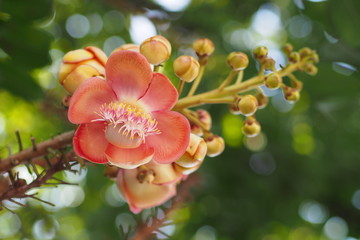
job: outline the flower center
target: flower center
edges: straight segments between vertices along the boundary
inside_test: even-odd
[[[108,123],[108,127],[106,128],[105,135],[108,141],[114,145],[123,148],[135,148],[142,144],[140,143],[145,143],[145,136],[160,134],[161,133],[157,126],[158,122],[148,113],[138,106],[132,104],[117,102],[112,102],[110,103],[106,103],[101,106],[100,111],[95,113],[101,118],[92,121],[105,121]]]

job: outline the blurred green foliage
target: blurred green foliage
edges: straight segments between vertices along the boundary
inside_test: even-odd
[[[205,107],[213,114],[214,132],[223,136],[227,141],[227,150],[218,158],[207,158],[200,170],[202,185],[194,186],[191,201],[173,216],[177,223],[172,239],[212,240],[259,239],[267,240],[290,239],[360,239],[360,196],[355,194],[360,188],[359,176],[360,164],[359,150],[360,86],[358,69],[360,65],[360,33],[356,26],[360,16],[360,2],[356,0],[329,1],[283,0],[235,0],[215,1],[193,0],[187,8],[179,12],[169,12],[157,1],[108,0],[104,1],[74,0],[0,0],[0,127],[1,145],[15,146],[14,130],[18,129],[27,137],[32,134],[41,140],[59,132],[74,128],[68,124],[60,103],[65,93],[56,83],[56,69],[63,54],[70,50],[90,45],[111,49],[117,44],[131,42],[130,27],[132,16],[143,15],[150,19],[159,32],[171,40],[174,50],[173,59],[180,54],[188,53],[192,41],[199,37],[207,37],[213,40],[217,50],[210,61],[200,91],[216,87],[227,74],[226,56],[230,51],[239,50],[251,54],[251,47],[258,43],[271,44],[278,48],[287,41],[293,43],[296,49],[307,46],[317,50],[320,56],[319,73],[314,78],[301,73],[295,74],[305,83],[301,100],[290,111],[280,112],[275,96],[268,107],[257,114],[264,133],[258,140],[245,139],[239,132],[242,118],[230,115],[226,106]],[[83,203],[78,207],[46,208],[43,204],[29,203],[31,207],[17,209],[18,220],[2,211],[0,219],[11,219],[0,227],[19,226],[19,231],[10,234],[4,230],[0,230],[0,236],[9,239],[119,239],[119,227],[142,217],[130,214],[126,205],[113,193],[114,185],[102,175],[103,166],[89,165],[86,179],[78,182],[86,195]],[[281,20],[276,35],[265,36],[255,30],[254,23],[261,9],[270,10]],[[81,36],[74,37],[69,30],[69,17],[80,15],[86,18],[75,18],[75,30],[89,30]],[[276,24],[268,15],[261,15],[259,21],[270,28]],[[256,74],[256,66],[253,59],[245,73],[245,78]],[[173,81],[178,82],[171,70],[171,64],[166,64],[165,71]]]

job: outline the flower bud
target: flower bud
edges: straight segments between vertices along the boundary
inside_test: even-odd
[[[256,47],[253,51],[254,56],[257,60],[261,60],[265,58],[266,56],[267,58],[268,50],[265,46],[260,46]]]
[[[191,82],[196,78],[199,73],[200,65],[198,61],[192,57],[190,56],[180,56],[174,61],[173,66],[175,74],[182,80],[186,82]]]
[[[158,65],[169,59],[169,58],[171,54],[171,45],[169,41],[165,38],[162,36],[159,35],[148,38],[140,45],[140,53],[144,55],[147,59],[149,63],[154,65]]]
[[[203,130],[199,125],[192,123],[190,125],[191,129],[191,133],[196,135],[198,136],[202,136],[203,134]]]
[[[204,139],[196,135],[192,134],[190,136],[190,141],[188,146],[185,152],[179,159],[175,161],[176,164],[184,168],[190,168],[194,167],[198,165],[202,162],[206,155],[207,151],[207,145],[204,140]]]
[[[137,44],[132,44],[133,43],[129,44],[125,44],[119,47],[114,50],[113,50],[111,54],[113,54],[115,52],[122,50],[129,50],[131,51],[140,52],[139,46],[135,45]]]
[[[290,87],[286,86],[283,86],[283,91],[285,99],[290,102],[297,102],[300,98],[300,94],[299,90],[298,90],[295,88]]]
[[[71,51],[64,55],[62,63],[59,68],[58,77],[59,83],[71,94],[73,94],[79,85],[84,81],[94,76],[105,76],[105,68],[104,68],[107,58],[105,54],[99,49],[95,47],[86,47],[88,48]]]
[[[293,46],[290,44],[289,43],[285,44],[285,45],[282,49],[286,55],[289,55],[293,50]]]
[[[275,60],[271,58],[263,58],[265,59],[261,60],[261,63],[265,70],[275,70]]]
[[[71,95],[69,95],[65,96],[62,100],[62,105],[67,109],[69,107],[71,98]]]
[[[115,166],[111,165],[105,165],[104,172],[104,176],[109,178],[113,180],[115,180],[118,174],[119,170],[119,168]]]
[[[257,98],[258,104],[258,109],[262,109],[266,107],[268,103],[269,99],[265,95],[260,92],[261,93],[258,93],[255,97]]]
[[[248,66],[249,62],[248,56],[245,53],[241,52],[233,52],[229,54],[227,58],[227,64],[231,67],[233,71],[239,71],[243,70]]]
[[[212,126],[212,120],[211,116],[208,111],[207,111],[203,109],[199,109],[195,112],[198,114],[198,118],[203,125],[205,126],[206,130],[210,130]]]
[[[209,56],[213,53],[215,49],[214,45],[212,41],[206,38],[201,38],[197,40],[193,43],[193,48],[199,57],[202,57]]]
[[[314,51],[313,50],[309,57],[309,61],[311,61],[313,63],[318,63],[319,61],[319,55]]]
[[[256,98],[252,95],[244,95],[246,96],[242,96],[238,104],[239,111],[244,115],[247,116],[253,115],[256,111],[258,106],[258,102]]]
[[[279,88],[282,82],[282,80],[281,76],[277,73],[270,73],[270,74],[266,76],[264,82],[265,82],[265,86],[270,89],[275,89]]]
[[[318,70],[316,66],[310,63],[306,63],[303,67],[303,70],[308,74],[313,76],[317,74]]]
[[[248,137],[253,137],[257,136],[260,132],[261,131],[261,127],[259,123],[255,118],[256,117],[251,116],[249,118],[248,116],[244,122],[243,121],[243,126],[242,130],[245,136],[246,135]]]
[[[299,52],[301,59],[302,59],[312,54],[312,50],[310,48],[306,47],[305,47],[301,49],[300,48]]]
[[[297,52],[291,52],[289,55],[289,61],[294,64],[300,61],[300,54]]]
[[[215,135],[212,136],[205,139],[207,146],[207,156],[211,157],[215,157],[219,155],[224,151],[225,147],[225,143],[222,137]]]

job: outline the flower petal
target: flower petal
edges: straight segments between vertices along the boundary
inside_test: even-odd
[[[175,105],[178,98],[178,93],[176,89],[167,77],[160,73],[154,73],[153,78],[149,87],[149,88],[143,97],[139,101],[143,104],[147,106],[150,111],[169,110]]]
[[[190,126],[188,120],[184,116],[179,113],[171,111],[159,111],[155,112],[152,112],[153,117],[159,122],[157,126],[161,133],[162,134],[147,136],[145,141],[148,146],[153,147],[155,151],[154,158],[158,163],[169,163],[173,162],[183,155],[189,143],[190,133]]]
[[[163,203],[172,197],[176,194],[176,184],[161,185],[157,185],[145,182],[141,183],[137,180],[138,169],[126,170],[120,169],[117,180],[118,187],[120,184],[119,190],[128,202],[130,206],[130,210],[135,213],[139,213],[143,209],[152,207],[157,206]]]
[[[144,166],[147,168],[153,170],[155,174],[155,177],[151,184],[157,184],[159,185],[176,183],[177,182],[181,179],[182,175],[182,174],[176,171],[174,165],[175,164],[160,164],[155,161],[151,161]]]
[[[106,125],[104,122],[95,122],[93,123],[85,124],[81,124],[78,128],[73,138],[73,146],[75,151],[79,156],[88,160],[95,163],[108,163],[107,159],[104,152],[107,147],[108,143],[105,138],[104,132]]]
[[[116,100],[115,94],[105,80],[95,77],[87,80],[82,83],[77,89],[74,94],[71,98],[70,104],[68,112],[68,117],[69,121],[75,124],[88,123],[95,119],[97,119],[100,117],[95,113],[98,112],[102,104],[110,102]]]
[[[113,145],[109,143],[109,144],[105,152],[106,156],[110,163],[124,169],[132,169],[144,164],[148,163],[152,158],[154,153],[154,149],[143,144],[136,148],[120,148]]]
[[[107,62],[105,67],[106,71],[106,76],[109,83],[117,95],[119,99],[133,100],[137,100],[145,93],[148,88],[151,81],[153,74],[150,65],[147,61],[145,57],[139,53],[133,51],[125,50],[114,52],[110,57]]]

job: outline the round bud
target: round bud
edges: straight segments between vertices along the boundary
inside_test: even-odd
[[[127,50],[131,51],[140,52],[139,46],[138,46],[135,44],[125,44],[121,46],[112,51],[111,55],[112,54],[115,52],[122,50]]]
[[[246,96],[242,96],[238,104],[239,111],[244,115],[247,116],[253,115],[256,111],[258,107],[258,103],[257,98],[252,95],[244,95]]]
[[[248,66],[249,62],[248,56],[245,53],[241,52],[233,52],[229,54],[227,58],[227,64],[231,67],[233,71],[239,71],[243,70]]]
[[[270,73],[270,74],[266,76],[264,82],[265,82],[265,86],[270,89],[275,89],[279,88],[282,82],[282,80],[281,76],[277,73]]]
[[[203,134],[203,130],[199,125],[191,123],[190,125],[191,129],[191,133],[194,134],[198,136],[202,136]]]
[[[169,41],[165,38],[162,36],[159,35],[148,38],[140,45],[140,53],[144,55],[147,59],[149,63],[154,65],[158,65],[169,59],[169,58],[171,54],[171,45]]]
[[[260,132],[261,130],[261,126],[257,120],[253,117],[247,117],[243,124],[243,126],[242,130],[245,136],[246,135],[248,137],[253,137],[257,136]]]
[[[310,54],[309,58],[309,62],[310,61],[313,63],[318,63],[319,61],[319,55],[314,51]]]
[[[209,112],[203,109],[199,109],[195,112],[198,114],[198,118],[203,125],[205,126],[206,130],[210,130],[212,126],[212,120],[211,116]]]
[[[58,80],[61,85],[72,95],[81,83],[89,78],[96,76],[105,76],[105,64],[107,60],[107,57],[104,52],[98,48],[94,47],[87,47],[84,49],[80,49],[68,52],[64,56],[61,64],[59,68],[58,76]]]
[[[284,96],[286,100],[293,103],[298,101],[300,98],[300,94],[299,90],[298,90],[295,88],[284,86],[283,89]]]
[[[305,47],[301,49],[300,48],[299,53],[302,60],[303,58],[308,56],[312,54],[312,50],[310,48],[306,47]]]
[[[261,60],[265,58],[266,56],[267,58],[268,50],[265,46],[260,46],[256,47],[253,51],[254,56],[257,60]]]
[[[213,53],[215,49],[214,45],[212,41],[206,38],[201,38],[197,40],[193,43],[193,48],[198,56],[201,57],[209,56]]]
[[[68,108],[70,104],[71,96],[72,95],[69,95],[65,96],[62,100],[62,105],[66,108]]]
[[[202,162],[206,155],[207,151],[207,145],[204,140],[204,139],[196,135],[192,134],[190,136],[190,141],[188,146],[184,154],[177,160],[174,162],[178,165],[185,168],[190,168],[194,167],[198,165]]]
[[[224,151],[225,147],[225,143],[222,137],[221,137],[217,135],[214,135],[210,137],[206,139],[205,139],[207,146],[207,156],[211,157],[215,157],[219,155]]]
[[[105,176],[113,180],[116,180],[117,174],[118,176],[119,169],[118,167],[110,165],[105,165],[104,172],[104,176]]]
[[[265,59],[261,60],[261,63],[265,70],[275,70],[275,60],[271,58],[263,58]]]
[[[300,61],[300,54],[297,52],[291,52],[289,55],[289,60],[290,62],[295,64],[296,63]]]
[[[303,67],[303,70],[308,74],[313,76],[317,74],[318,70],[316,66],[310,63],[306,63]]]
[[[289,55],[293,50],[293,46],[289,43],[287,43],[287,45],[286,43],[282,49],[286,55]]]
[[[196,78],[199,73],[200,65],[198,61],[192,57],[190,56],[180,56],[174,61],[173,66],[175,74],[182,80],[186,82],[191,82]]]
[[[266,107],[269,101],[268,97],[267,97],[263,94],[262,93],[258,93],[255,97],[257,98],[258,104],[258,109],[262,109]]]

